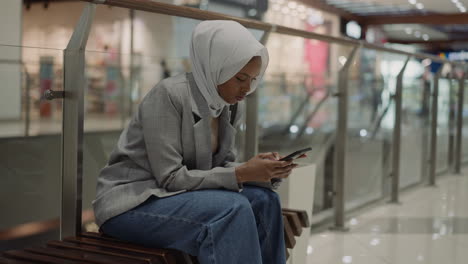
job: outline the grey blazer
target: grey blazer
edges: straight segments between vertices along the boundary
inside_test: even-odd
[[[143,99],[139,106],[138,110],[122,133],[107,165],[101,170],[97,183],[97,198],[92,202],[97,223],[100,227],[106,220],[125,212],[141,204],[151,196],[165,197],[188,191],[202,189],[224,189],[239,192],[242,187],[237,182],[235,174],[235,156],[233,148],[236,130],[230,123],[230,112],[228,107],[224,108],[219,120],[219,144],[218,151],[214,156],[211,150],[211,130],[209,108],[196,85],[191,73],[178,75],[164,80],[157,84]],[[238,107],[235,124],[239,122],[243,107]],[[252,183],[259,186],[273,188],[271,183]]]

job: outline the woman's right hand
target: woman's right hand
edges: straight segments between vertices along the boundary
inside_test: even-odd
[[[249,182],[269,182],[273,178],[284,178],[288,177],[292,169],[298,165],[292,163],[292,161],[278,161],[279,157],[278,153],[263,153],[259,154],[240,166],[236,167],[236,175],[238,183]]]

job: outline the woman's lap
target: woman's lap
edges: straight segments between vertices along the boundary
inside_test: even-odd
[[[163,198],[151,197],[141,205],[127,212],[106,221],[101,227],[104,232],[120,239],[153,247],[163,247],[183,250],[196,256],[198,250],[199,242],[203,237],[207,226],[215,222],[236,210],[244,210],[243,215],[247,215],[255,223],[254,208],[259,206],[257,204],[267,202],[277,194],[270,190],[252,186],[245,186],[241,193],[224,190],[207,190],[193,191]]]

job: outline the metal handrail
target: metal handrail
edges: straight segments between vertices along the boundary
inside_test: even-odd
[[[445,63],[450,63],[454,65],[464,65],[464,63],[456,62],[447,60],[434,55],[419,53],[413,53],[400,50],[394,49],[379,45],[344,37],[335,37],[302,30],[284,26],[248,19],[231,16],[209,11],[201,10],[195,8],[158,2],[154,2],[150,0],[81,0],[81,1],[107,5],[155,13],[202,20],[231,20],[236,21],[249,28],[273,32],[285,35],[294,36],[340,44],[354,46],[361,46],[365,48],[411,56],[421,59],[429,59],[436,62]]]
[[[435,62],[457,66],[466,65],[462,63],[450,61],[433,55],[418,53],[411,53],[348,38],[328,36],[302,30],[241,18],[216,13],[183,6],[155,2],[148,0],[80,0],[93,3],[86,6],[64,53],[64,87],[65,95],[63,103],[63,137],[62,160],[62,188],[61,237],[80,234],[81,228],[82,191],[83,137],[83,113],[84,61],[86,44],[97,3],[111,6],[200,20],[231,20],[236,21],[247,27],[264,31],[261,42],[265,44],[270,32],[345,45],[353,47],[344,66],[340,70],[338,77],[338,91],[337,96],[338,116],[336,130],[334,166],[334,188],[333,195],[335,218],[333,230],[348,230],[344,224],[345,210],[344,182],[345,177],[348,107],[348,89],[349,69],[357,51],[362,48],[366,48],[424,59],[428,58]],[[247,101],[247,123],[245,153],[249,154],[255,153],[258,146],[257,125],[258,94],[254,93]],[[395,146],[394,160],[399,160],[400,128],[395,127],[394,145]],[[394,100],[400,100],[399,109],[396,113],[397,118],[401,115],[401,93]],[[402,71],[400,75],[397,90],[402,88]],[[399,168],[399,163],[394,162],[393,167],[394,174]],[[393,184],[394,190],[398,192],[398,184]]]

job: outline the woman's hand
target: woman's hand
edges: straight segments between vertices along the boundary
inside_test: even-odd
[[[294,168],[298,165],[291,162],[293,161],[279,161],[280,157],[278,153],[274,152],[264,153],[259,154],[240,166],[236,167],[236,176],[239,183],[247,182],[251,181],[260,182],[269,182],[273,178],[285,178],[289,176],[293,168]]]

